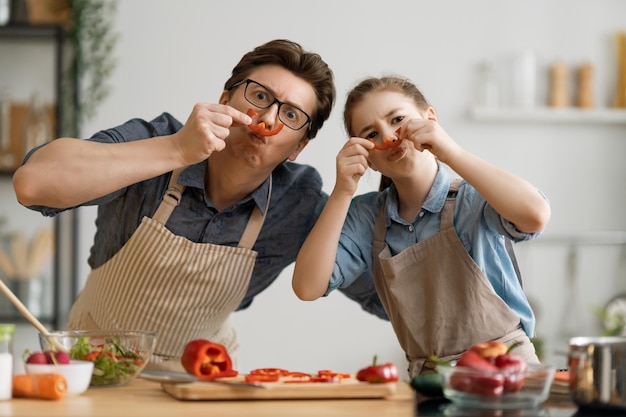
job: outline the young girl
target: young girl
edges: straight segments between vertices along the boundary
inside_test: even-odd
[[[427,358],[435,355],[443,359],[456,359],[473,344],[491,340],[521,344],[515,351],[531,363],[539,362],[530,339],[534,332],[535,318],[517,275],[514,262],[506,248],[505,240],[520,241],[535,238],[545,228],[550,216],[550,207],[545,197],[530,183],[483,160],[459,146],[438,123],[436,112],[412,82],[398,77],[365,79],[348,94],[344,112],[345,126],[350,138],[336,157],[337,177],[335,186],[320,217],[298,254],[293,277],[293,289],[301,300],[314,300],[338,288],[350,295],[350,286],[356,287],[360,299],[365,302],[364,288],[374,288],[409,362],[409,375],[413,377],[435,367]],[[368,167],[378,171],[389,184],[386,188],[354,197],[358,182]]]

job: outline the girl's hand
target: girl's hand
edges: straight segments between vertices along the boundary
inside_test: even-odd
[[[400,139],[412,141],[415,148],[419,151],[427,150],[436,156],[441,162],[446,162],[450,159],[452,155],[461,151],[461,147],[450,137],[440,124],[432,120],[424,119],[412,119],[403,125],[401,132]]]
[[[352,197],[357,189],[359,180],[367,170],[369,168],[368,159],[369,152],[374,149],[374,143],[365,139],[356,137],[352,137],[345,144],[336,157],[336,182],[334,192],[344,193]]]
[[[246,126],[251,123],[251,118],[245,114],[228,105],[218,104],[198,103],[194,107],[185,124],[174,136],[181,155],[186,165],[198,163],[208,158],[213,152],[222,150],[226,147],[225,140],[229,135],[231,126]]]

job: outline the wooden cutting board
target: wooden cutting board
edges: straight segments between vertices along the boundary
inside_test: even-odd
[[[175,383],[162,383],[161,386],[166,393],[179,400],[266,400],[289,399],[383,399],[392,396],[396,391],[397,383],[388,383],[374,384],[359,381],[354,377],[344,379],[336,383],[318,382],[285,383],[281,381],[261,384],[265,388],[256,388],[226,385],[207,382]],[[242,379],[233,379],[233,381],[242,381]]]

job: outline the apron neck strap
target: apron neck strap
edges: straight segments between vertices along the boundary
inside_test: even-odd
[[[183,167],[172,172],[167,190],[166,190],[161,202],[154,215],[153,214],[153,219],[162,225],[165,225],[175,207],[178,206],[182,198],[182,194],[185,187],[179,184],[178,183],[178,179],[183,169]]]
[[[455,178],[450,181],[450,186],[447,198],[442,209],[441,215],[440,226],[440,230],[444,230],[453,227],[454,221],[454,214],[456,198],[462,179],[460,178]]]
[[[238,244],[238,247],[242,247],[251,249],[256,241],[261,229],[268,211],[269,207],[272,189],[272,175],[270,173],[267,200],[266,205],[262,213],[257,205],[255,205],[254,209],[249,219],[246,227]]]
[[[440,230],[443,230],[453,226],[456,195],[462,182],[462,178],[457,177],[451,180],[447,199],[442,210],[440,225]],[[380,208],[374,228],[374,239],[379,241],[384,240],[386,233],[386,229],[384,219],[384,209],[385,203]]]
[[[175,207],[179,205],[185,186],[178,184],[178,179],[181,173],[184,168],[180,168],[172,172],[167,189],[158,208],[152,218],[162,225],[165,225]],[[273,183],[271,174],[269,180],[268,192],[266,205],[263,212],[256,205],[251,215],[245,229],[239,242],[238,247],[251,249],[256,241],[261,229],[268,211]]]

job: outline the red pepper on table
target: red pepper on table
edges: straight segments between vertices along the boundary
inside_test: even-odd
[[[237,376],[238,372],[232,369],[232,361],[224,345],[203,339],[196,339],[188,343],[185,348],[181,359],[181,363],[186,372],[195,376],[203,380],[211,380],[216,378]]]
[[[372,365],[369,366],[358,371],[356,376],[357,380],[372,383],[385,383],[398,381],[399,375],[397,367],[393,363],[377,364],[377,356],[374,356]]]

